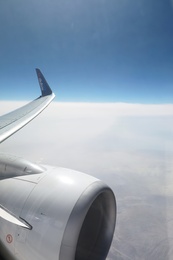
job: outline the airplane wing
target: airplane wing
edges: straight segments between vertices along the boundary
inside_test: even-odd
[[[40,70],[36,68],[36,71],[41,91],[41,96],[24,106],[0,117],[0,143],[2,142],[19,130],[23,127],[33,119],[45,109],[53,99],[55,96],[45,79]]]
[[[73,259],[98,259],[105,260],[107,255],[113,238],[116,220],[116,199],[111,189],[101,181],[89,175],[69,169],[64,169],[60,167],[50,166],[38,166],[21,158],[12,157],[0,155],[0,259],[2,259],[1,254],[5,260],[24,260],[37,259],[41,260],[54,259],[62,260]],[[30,103],[10,113],[0,117],[0,142],[2,142],[25,125],[35,117],[51,102],[54,97],[53,93],[39,69],[36,70],[41,90],[41,96]]]

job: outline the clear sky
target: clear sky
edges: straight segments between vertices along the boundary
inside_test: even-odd
[[[1,100],[14,99],[30,99],[39,95],[36,76],[34,70],[36,66],[40,68],[56,94],[56,101],[108,102],[153,103],[173,103],[173,1],[169,0],[75,0],[32,0],[28,1],[18,0],[0,0],[0,80]]]

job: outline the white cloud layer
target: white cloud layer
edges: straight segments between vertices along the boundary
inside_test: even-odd
[[[93,161],[93,152],[95,157],[95,165],[97,162],[96,158],[103,156],[111,158],[114,153],[128,153],[130,150],[134,152],[138,150],[149,151],[155,151],[167,153],[172,151],[173,115],[173,105],[147,105],[115,103],[110,104],[66,103],[54,103],[35,120],[23,129],[1,145],[1,150],[12,152],[25,156],[32,160],[36,161],[42,158],[43,163],[57,163],[69,165],[73,164],[72,166],[84,168],[88,168],[87,163],[84,167],[84,162],[79,159]],[[22,102],[1,102],[1,112],[2,114],[15,108],[23,104]],[[128,154],[128,158],[133,155]],[[97,163],[100,164],[99,158]],[[89,168],[92,170],[92,166]]]

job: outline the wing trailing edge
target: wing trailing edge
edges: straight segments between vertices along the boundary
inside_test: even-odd
[[[22,227],[30,230],[32,229],[32,226],[29,224],[23,219],[12,214],[11,212],[6,209],[1,205],[0,206],[0,217],[11,223]]]
[[[27,124],[42,112],[51,102],[54,98],[55,96],[45,79],[40,70],[36,69],[37,74],[41,90],[42,95],[33,101],[24,106],[13,111],[0,117],[0,143],[7,139],[8,138]]]

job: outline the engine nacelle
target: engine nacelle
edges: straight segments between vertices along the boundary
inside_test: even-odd
[[[116,217],[116,203],[114,195],[111,189],[98,179],[82,173],[68,169],[45,166],[45,172],[6,179],[0,181],[0,205],[12,216],[25,224],[25,226],[21,226],[6,218],[1,216],[0,221],[0,251],[5,258],[9,260],[32,260],[30,259],[41,260],[102,260],[106,259],[112,240],[114,232]]]

